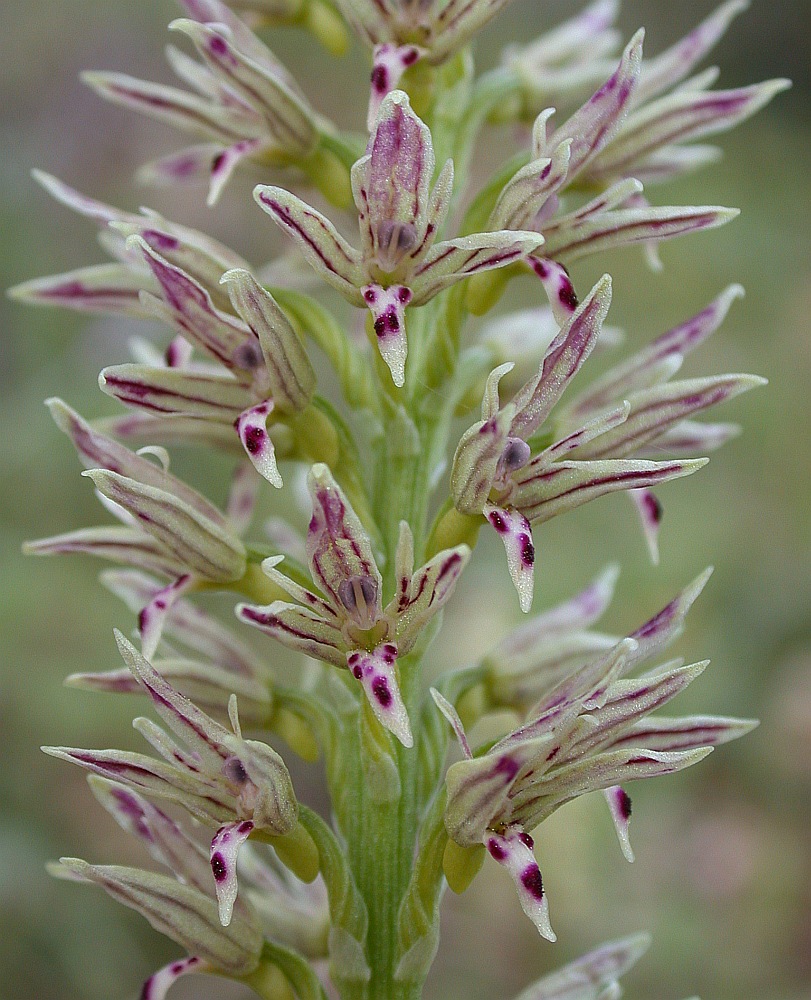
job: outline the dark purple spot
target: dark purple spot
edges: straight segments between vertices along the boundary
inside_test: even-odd
[[[505,522],[503,517],[498,512],[494,511],[489,516],[490,522],[497,532],[504,533],[508,531],[508,527]]]
[[[227,878],[228,874],[227,866],[225,860],[220,852],[217,852],[211,856],[211,868],[216,882],[222,882]]]
[[[364,294],[365,301],[369,303],[375,303],[377,296],[376,291],[372,288],[367,288]]]
[[[221,151],[215,155],[212,161],[212,172],[216,172],[220,170],[224,161],[225,157],[225,151]]]
[[[543,883],[540,870],[537,865],[529,865],[522,873],[520,877],[521,883],[524,887],[535,899],[539,901],[543,899]]]
[[[663,514],[663,508],[661,503],[655,495],[651,493],[646,493],[644,497],[644,505],[647,513],[654,523],[658,524],[661,522]]]
[[[568,280],[563,282],[558,292],[559,299],[563,305],[573,310],[577,308],[578,304],[578,299],[572,284]]]
[[[227,51],[227,43],[221,38],[216,36],[210,39],[209,46],[211,51],[217,55],[224,55]]]
[[[412,297],[412,293],[410,289],[402,286],[398,291],[397,295],[399,302],[405,305],[409,303]],[[433,227],[429,225],[428,230],[430,231]]]
[[[519,536],[519,542],[521,545],[521,558],[524,565],[529,567],[533,565],[535,560],[535,552],[532,540],[526,535]]]
[[[379,93],[384,92],[388,86],[388,73],[385,67],[381,65],[377,65],[373,67],[371,74],[371,82],[373,89]]]
[[[374,324],[374,329],[376,334],[379,339],[384,336],[386,332],[385,323],[384,317],[382,316],[375,319]]]
[[[381,676],[376,676],[372,682],[371,689],[374,696],[379,703],[385,708],[389,707],[392,701],[392,696],[386,678]]]
[[[414,64],[417,60],[419,56],[419,51],[413,47],[402,55],[402,62],[404,66],[409,66]]]
[[[394,312],[390,312],[386,314],[386,322],[388,327],[390,331],[394,332],[398,331],[400,327],[399,320],[397,316]]]
[[[632,812],[632,804],[630,796],[626,793],[624,789],[620,788],[617,795],[617,803],[619,811],[624,820],[629,820]]]
[[[487,849],[491,856],[497,861],[502,862],[507,856],[507,852],[496,840],[491,838],[487,843]]]
[[[525,831],[521,831],[518,836],[518,838],[528,849],[533,850],[534,846],[534,842],[532,837]]]
[[[533,262],[533,266],[539,278],[544,279],[548,276],[549,270],[546,264],[541,261],[537,260]]]
[[[397,650],[393,644],[388,643],[382,647],[381,652],[382,657],[385,662],[390,665],[396,660]]]
[[[362,666],[360,664],[356,664],[355,666],[351,668],[354,677],[359,680],[362,678],[363,674]]]
[[[246,834],[253,830],[254,824],[250,821],[244,821],[238,828],[238,833],[242,834]]]
[[[247,341],[237,347],[233,354],[233,360],[234,364],[241,368],[252,370],[258,368],[263,362],[263,355],[260,346],[256,343],[252,341]]]
[[[542,169],[540,176],[540,180],[545,180],[548,176],[551,170],[551,161]]]
[[[250,454],[254,455],[260,452],[265,444],[266,433],[262,428],[253,426],[245,429],[243,433],[243,439],[246,449]]]
[[[186,963],[183,961],[179,961],[174,963],[170,966],[170,972],[175,975],[179,975],[184,969]]]

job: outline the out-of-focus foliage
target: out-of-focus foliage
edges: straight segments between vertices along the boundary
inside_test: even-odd
[[[744,212],[730,227],[664,248],[665,274],[650,274],[640,254],[626,253],[611,261],[616,293],[610,319],[637,345],[696,311],[733,280],[746,286],[747,296],[686,371],[749,370],[768,376],[770,387],[733,405],[745,431],[687,485],[663,491],[662,565],[650,567],[634,519],[623,498],[606,500],[537,532],[539,608],[576,591],[606,562],[620,559],[624,568],[608,624],[619,632],[643,620],[709,562],[718,567],[676,652],[715,662],[681,707],[762,717],[761,729],[680,778],[634,790],[635,866],[623,861],[601,801],[581,801],[545,824],[541,838],[559,945],[542,943],[514,906],[510,886],[486,869],[464,900],[448,899],[443,957],[431,974],[427,995],[445,1000],[487,1000],[513,993],[527,980],[606,939],[646,928],[655,944],[627,982],[628,996],[801,1000],[811,976],[811,528],[811,404],[811,260],[807,227],[811,214],[808,10],[797,0],[762,1],[737,21],[716,54],[729,86],[772,75],[795,76],[795,89],[723,141],[725,160],[667,192],[672,201],[738,204]],[[95,387],[98,366],[125,360],[128,323],[1,304],[0,371],[2,557],[0,724],[5,750],[0,779],[0,901],[6,921],[0,948],[0,979],[5,995],[42,1000],[109,1000],[173,952],[146,925],[108,900],[48,879],[43,864],[69,849],[94,861],[143,861],[92,804],[82,778],[37,752],[38,743],[119,746],[134,703],[62,688],[70,671],[107,669],[117,663],[110,622],[123,624],[121,607],[96,584],[97,564],[21,559],[21,540],[93,522],[93,495],[40,401],[56,391],[90,416],[113,411]],[[249,197],[251,178],[239,178],[211,212],[201,191],[146,191],[129,182],[137,163],[173,148],[172,132],[100,102],[77,81],[80,68],[114,69],[163,80],[164,24],[177,12],[170,0],[49,0],[43,5],[5,0],[1,72],[3,149],[0,256],[4,285],[101,259],[89,225],[56,206],[27,176],[34,164],[109,202],[135,209],[141,202],[221,237],[258,265],[282,247]],[[520,615],[492,537],[492,559],[477,559],[430,655],[444,667],[465,662]],[[339,63],[294,30],[270,35],[320,109],[362,128],[366,101],[358,47]],[[668,45],[715,5],[709,0],[676,5],[626,0],[621,23],[626,33],[645,23],[650,53]],[[508,39],[539,31],[573,9],[568,3],[518,0],[482,37],[478,52],[489,63]],[[585,263],[573,271],[578,288],[588,288],[598,275]],[[297,787],[316,799],[320,779],[296,773]],[[241,996],[238,989],[212,982],[209,997]],[[177,998],[205,995],[197,982],[176,987]],[[193,456],[177,456],[177,468],[194,476]],[[500,145],[487,144],[492,162]]]

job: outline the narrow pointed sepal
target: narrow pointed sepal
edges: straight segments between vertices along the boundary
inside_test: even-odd
[[[218,904],[219,919],[223,927],[227,927],[231,923],[234,905],[238,894],[237,861],[240,848],[249,837],[254,828],[254,824],[250,820],[222,826],[216,833],[211,843],[210,861]]]
[[[148,276],[137,272],[121,263],[109,263],[81,268],[67,273],[33,279],[16,286],[7,291],[10,297],[29,304],[64,307],[86,312],[132,316],[143,319],[149,314],[140,301],[140,292],[151,285]]]
[[[255,199],[260,206],[293,241],[316,272],[355,305],[360,305],[363,301],[360,288],[366,283],[360,254],[346,242],[328,219],[300,199],[281,188],[259,185],[254,192]]]
[[[220,924],[214,899],[191,886],[182,884],[174,877],[126,867],[92,865],[80,859],[62,858],[60,866],[78,880],[98,884],[118,901],[141,913],[157,931],[176,941],[190,953],[223,974],[238,977],[250,974],[258,965],[262,944],[261,931],[242,914],[236,915],[228,928]]]
[[[499,535],[505,547],[510,575],[519,597],[519,603],[522,611],[527,614],[533,604],[535,549],[533,542],[531,525],[525,516],[519,511],[508,507],[503,508],[487,502],[484,508],[484,515]]]
[[[521,907],[543,937],[553,943],[557,938],[551,927],[547,899],[540,870],[534,857],[532,838],[519,827],[508,827],[501,833],[490,831],[485,835],[484,843],[490,855],[500,864],[504,866],[515,883]]]
[[[165,1000],[169,990],[174,983],[184,975],[195,972],[201,972],[206,971],[206,966],[198,956],[190,956],[184,959],[173,961],[148,978],[142,988],[140,1000]]]
[[[283,487],[283,481],[277,466],[273,442],[267,430],[267,421],[274,408],[273,400],[266,400],[261,403],[242,412],[236,422],[237,431],[247,454],[257,471],[276,488]]]
[[[632,811],[631,798],[621,786],[615,785],[603,790],[615,828],[623,856],[630,862],[634,862],[634,853],[630,843],[629,828]]]
[[[405,747],[410,748],[414,743],[407,711],[399,689],[396,670],[397,648],[393,643],[386,642],[380,645],[371,652],[364,650],[355,650],[347,654],[347,666],[354,677],[360,682],[370,706],[379,722],[397,738]]]
[[[243,160],[259,153],[266,144],[266,140],[255,138],[241,140],[221,150],[214,155],[211,161],[209,188],[206,200],[208,208],[216,205],[224,188],[230,179],[233,173]]]

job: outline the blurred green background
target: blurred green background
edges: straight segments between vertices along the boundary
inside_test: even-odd
[[[768,377],[771,385],[729,405],[719,419],[740,420],[746,430],[693,479],[663,488],[662,565],[650,567],[628,502],[612,497],[543,527],[536,536],[539,559],[538,609],[573,592],[608,561],[621,560],[623,569],[607,628],[631,630],[710,562],[717,568],[675,652],[714,663],[677,708],[759,716],[761,728],[684,775],[634,788],[634,866],[623,861],[600,797],[578,801],[546,823],[536,837],[559,943],[543,943],[520,913],[509,881],[488,865],[466,896],[445,900],[443,946],[426,994],[433,1000],[503,1000],[538,975],[608,938],[646,928],[655,936],[651,950],[627,982],[627,996],[655,1000],[699,994],[706,1000],[796,1000],[811,997],[811,532],[809,427],[811,384],[809,224],[811,217],[808,0],[762,0],[736,22],[713,56],[723,68],[721,86],[778,76],[793,76],[795,88],[723,141],[725,160],[695,177],[654,194],[655,201],[740,205],[743,215],[728,227],[667,245],[663,274],[650,274],[635,251],[601,262],[616,277],[611,322],[626,329],[629,345],[640,344],[699,309],[732,280],[748,290],[718,333],[686,365],[686,374],[752,370]],[[126,359],[126,341],[141,328],[131,322],[28,309],[3,301],[0,367],[3,664],[0,670],[0,723],[5,753],[0,775],[0,901],[6,928],[0,939],[0,996],[48,1000],[113,1000],[136,996],[141,979],[178,952],[140,920],[96,891],[54,882],[44,872],[45,861],[66,853],[105,863],[144,859],[92,801],[81,774],[39,753],[39,743],[136,747],[128,722],[141,709],[134,700],[93,696],[61,687],[66,673],[116,666],[111,627],[132,628],[128,614],[95,583],[99,565],[86,560],[22,560],[21,540],[94,523],[99,512],[68,443],[51,424],[40,401],[56,393],[91,417],[113,411],[95,386],[99,367]],[[215,210],[204,209],[199,191],[141,191],[130,180],[138,163],[179,146],[175,132],[99,102],[76,78],[82,68],[114,69],[170,82],[162,56],[166,23],[179,12],[170,0],[47,0],[2,0],[2,271],[4,285],[102,260],[91,226],[49,200],[28,177],[32,165],[50,171],[92,195],[133,210],[143,201],[174,219],[209,230],[260,265],[279,249],[278,235],[250,201],[250,180],[237,178]],[[519,620],[496,538],[487,537],[431,654],[436,668],[462,664]],[[327,56],[297,31],[269,32],[270,45],[292,66],[315,105],[350,126],[361,127],[366,96],[364,55],[357,45],[343,62]],[[712,0],[675,3],[625,0],[621,23],[626,34],[645,23],[648,53],[660,51],[714,7]],[[516,0],[479,41],[480,60],[491,63],[510,39],[526,39],[576,8],[559,0]],[[178,983],[173,997],[242,997],[239,987],[196,979]],[[316,801],[319,779],[296,772],[301,797]],[[600,270],[586,263],[573,272],[578,288],[587,289]]]

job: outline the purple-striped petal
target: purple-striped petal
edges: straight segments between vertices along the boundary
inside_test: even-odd
[[[594,214],[578,220],[575,216],[563,216],[545,230],[546,243],[544,251],[557,259],[562,258],[568,262],[614,247],[619,247],[652,241],[658,242],[688,233],[714,228],[727,223],[739,214],[737,210],[712,206],[668,206],[666,207],[630,208]]]
[[[360,683],[369,704],[378,721],[406,747],[410,748],[414,743],[407,711],[399,689],[396,666],[397,660],[397,645],[386,641],[370,652],[365,650],[353,650],[346,655],[346,663],[351,673]]]
[[[653,462],[631,459],[584,462],[564,461],[540,468],[532,462],[515,474],[516,488],[509,501],[524,513],[531,523],[541,522],[611,492],[649,487],[694,473],[707,463],[705,459],[664,462]]]
[[[236,420],[237,431],[247,454],[257,471],[275,487],[280,489],[283,485],[283,481],[277,467],[273,443],[267,431],[267,421],[274,407],[273,400],[267,400],[242,412]]]
[[[643,64],[638,86],[632,103],[639,104],[650,99],[684,79],[714,46],[724,33],[735,16],[748,7],[748,0],[730,0],[721,6],[677,43],[656,57],[646,60]]]
[[[401,590],[386,610],[388,614],[393,608],[397,616],[396,634],[400,655],[404,655],[412,649],[422,631],[428,623],[444,606],[450,598],[458,580],[470,557],[470,550],[465,544],[438,553],[412,575],[406,589]]]
[[[227,288],[233,307],[255,335],[261,347],[270,388],[270,393],[275,405],[283,412],[300,411],[308,405],[316,387],[316,375],[302,342],[289,320],[270,293],[265,290],[247,270],[234,269],[225,273],[220,280]]]
[[[519,827],[509,827],[502,833],[490,831],[485,835],[484,842],[490,856],[505,868],[515,883],[521,907],[536,927],[541,936],[550,941],[556,941],[556,936],[551,927],[549,919],[548,903],[540,871],[534,856],[532,838]]]
[[[346,242],[328,219],[295,196],[281,188],[259,185],[254,192],[255,199],[260,206],[295,243],[307,261],[324,280],[335,288],[354,305],[363,305],[363,298],[360,290],[367,282],[360,254]]]
[[[180,368],[160,368],[139,364],[123,364],[102,369],[99,378],[99,387],[106,393],[128,406],[152,413],[190,416],[232,423],[251,398],[249,389],[228,374],[202,373]]]
[[[603,182],[620,176],[637,175],[636,164],[644,166],[648,157],[673,143],[687,142],[705,136],[729,130],[758,111],[777,94],[789,86],[787,80],[772,80],[759,84],[725,91],[681,90],[648,104],[632,114],[625,123],[622,130],[589,167],[589,177]]]
[[[31,304],[64,307],[86,312],[133,316],[141,319],[150,315],[140,300],[141,291],[153,287],[149,277],[117,262],[81,268],[71,272],[34,279],[20,284],[10,289],[8,293],[12,298]]]
[[[88,470],[82,474],[91,479],[99,492],[131,514],[144,529],[159,541],[180,564],[206,579],[217,582],[228,582],[241,578],[245,572],[246,554],[243,544],[228,528],[222,515],[213,518],[193,507],[183,499],[166,491],[106,470]]]
[[[236,607],[237,616],[243,621],[274,637],[289,648],[340,667],[345,666],[344,641],[340,630],[328,622],[319,614],[303,607],[279,601],[265,607],[241,604]]]
[[[234,905],[238,896],[237,861],[240,848],[250,835],[255,825],[249,821],[225,824],[218,830],[211,842],[210,857],[211,870],[214,877],[220,923],[226,928],[231,922]]]
[[[491,418],[475,424],[464,433],[455,451],[451,473],[451,495],[456,509],[465,514],[473,515],[481,513],[493,486],[508,441],[508,437],[515,410],[512,404],[508,404]]]
[[[313,513],[309,524],[306,544],[308,560],[313,577],[320,588],[331,600],[333,607],[341,609],[362,629],[371,628],[380,616],[382,579],[372,552],[371,539],[326,465],[318,464],[313,467],[308,478],[308,486],[312,501]]]
[[[642,46],[644,31],[640,30],[629,43],[616,70],[597,92],[567,121],[554,131],[547,144],[547,148],[554,149],[566,140],[572,140],[567,180],[571,182],[583,169],[606,145],[615,134],[627,112],[633,91],[639,77],[642,60]]]
[[[518,594],[520,607],[524,613],[528,613],[531,607],[533,594],[535,553],[531,525],[524,515],[509,507],[503,508],[487,502],[484,507],[484,515],[499,535],[505,548],[510,576]]]
[[[24,543],[23,550],[28,555],[47,555],[76,553],[87,554],[169,577],[175,577],[183,572],[183,565],[157,539],[132,527],[109,526],[79,530]]]
[[[720,745],[745,735],[758,725],[758,721],[708,715],[699,715],[671,718],[657,716],[637,721],[629,731],[617,739],[614,747],[629,746],[645,747],[662,752],[670,752],[680,750],[689,750]]]
[[[618,399],[656,384],[664,371],[663,365],[675,358],[681,358],[696,348],[720,326],[733,302],[744,294],[742,286],[734,284],[727,287],[723,293],[697,314],[656,338],[650,344],[607,372],[595,381],[567,408],[567,412],[577,419],[601,410]]]
[[[148,303],[152,311],[160,318],[164,319],[194,344],[228,368],[246,373],[253,372],[262,362],[261,350],[255,336],[241,321],[215,308],[208,291],[187,273],[163,257],[141,236],[134,235],[127,238],[127,245],[141,252],[161,288],[162,301],[149,297]]]
[[[567,139],[555,147],[549,155],[534,159],[515,174],[503,189],[489,218],[487,228],[491,230],[508,229],[514,230],[527,229],[542,229],[541,221],[545,218],[550,206],[550,200],[565,182],[569,169],[572,139]],[[545,119],[541,115],[536,123],[536,129],[545,131]]]
[[[263,125],[260,116],[237,106],[222,107],[202,97],[171,87],[142,80],[120,73],[84,72],[81,76],[82,81],[92,88],[100,97],[202,137],[228,143],[259,133]]]
[[[604,275],[583,302],[569,318],[545,354],[538,373],[516,395],[513,402],[517,411],[510,428],[510,435],[527,440],[544,422],[574,376],[579,370],[593,349],[599,337],[603,322],[610,306],[612,289],[610,276]],[[573,292],[567,277],[568,289]]]
[[[543,244],[544,238],[540,233],[499,231],[491,233],[478,233],[434,244],[416,267],[410,285],[414,295],[413,305],[423,304],[445,288],[467,277],[481,272],[504,267],[520,260]]]

